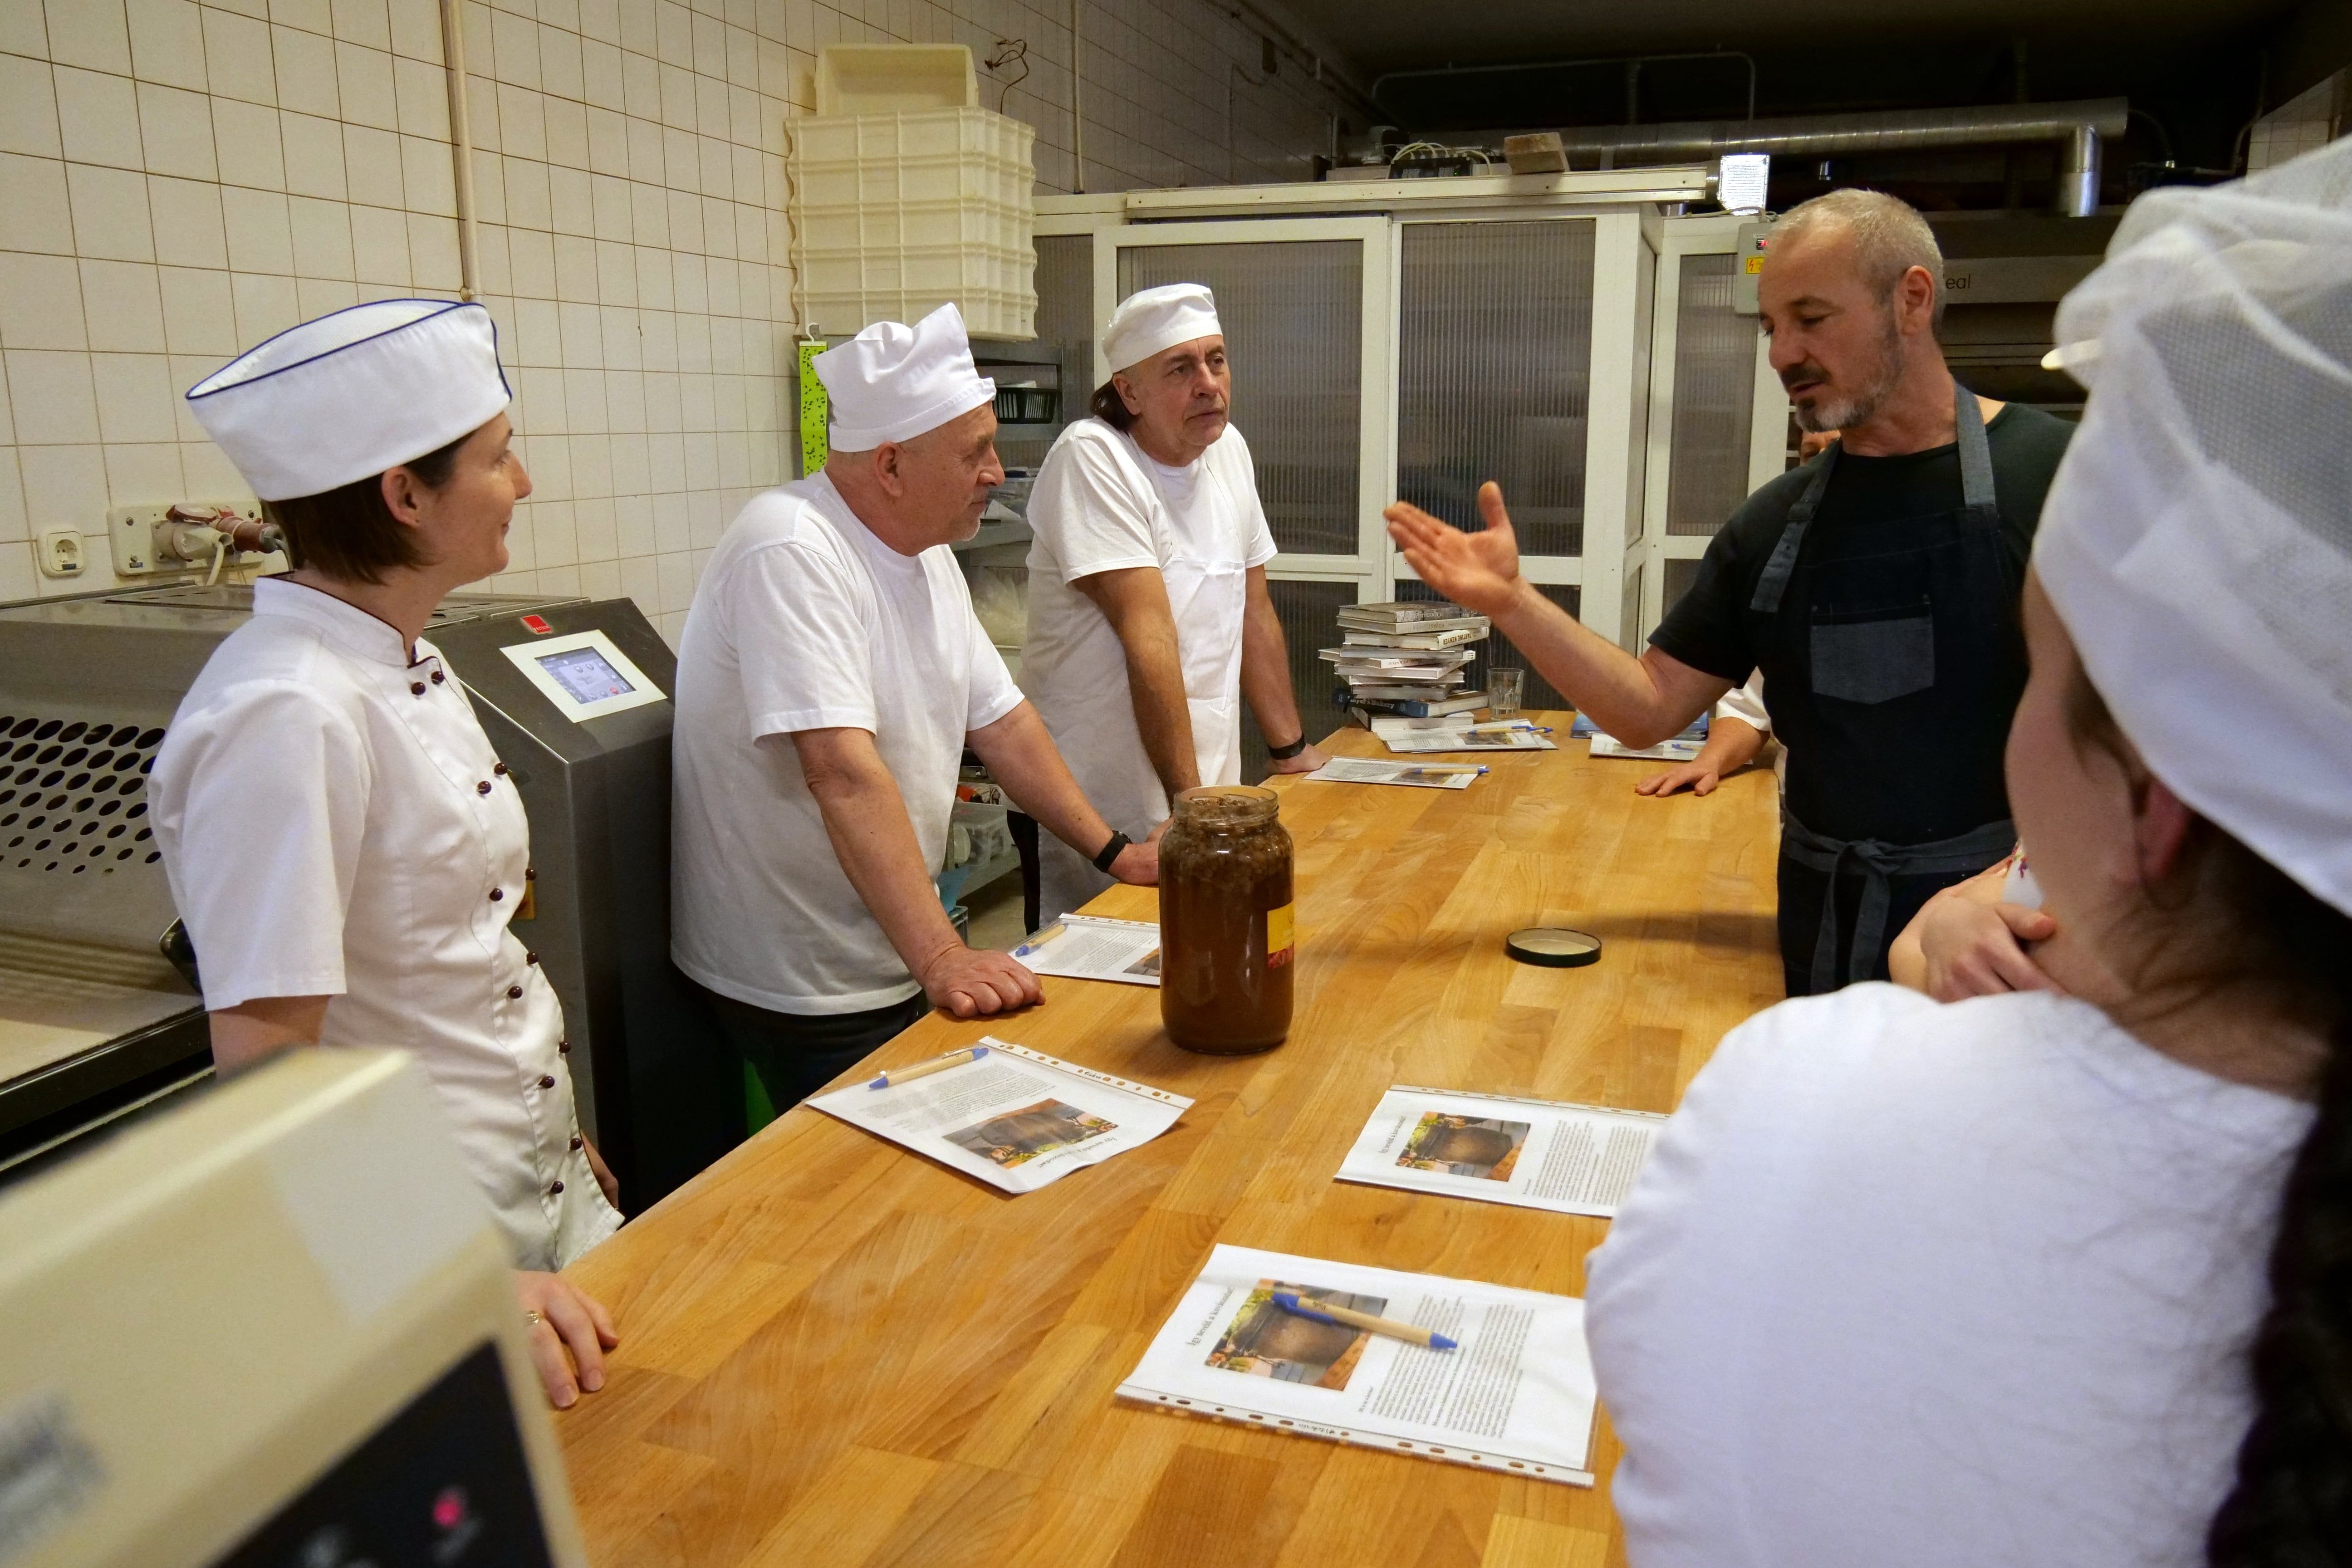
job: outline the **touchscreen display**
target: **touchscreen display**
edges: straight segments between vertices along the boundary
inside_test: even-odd
[[[631,693],[635,689],[615,670],[611,663],[593,647],[587,647],[535,657],[538,663],[577,701],[584,705]]]

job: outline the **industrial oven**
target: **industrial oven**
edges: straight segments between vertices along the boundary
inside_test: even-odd
[[[25,1163],[206,1080],[208,1038],[199,993],[202,954],[187,952],[146,814],[146,780],[174,710],[214,648],[250,615],[249,585],[167,586],[0,605],[0,1166]],[[632,1211],[656,1200],[742,1139],[741,1073],[702,1005],[668,964],[669,752],[675,658],[633,603],[456,594],[442,604],[426,633],[467,688],[493,747],[512,770],[530,822],[533,880],[515,932],[540,958],[563,1005],[581,1120],[621,1178]]]

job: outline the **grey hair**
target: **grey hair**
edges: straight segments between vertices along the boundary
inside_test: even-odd
[[[1917,210],[1899,198],[1879,191],[1843,187],[1808,200],[1783,216],[1773,233],[1778,239],[1793,238],[1827,222],[1843,226],[1854,236],[1856,259],[1864,281],[1882,300],[1890,300],[1896,285],[1913,266],[1926,268],[1933,280],[1932,320],[1939,321],[1946,303],[1943,257],[1931,227]]]

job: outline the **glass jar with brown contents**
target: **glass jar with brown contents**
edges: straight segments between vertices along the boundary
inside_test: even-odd
[[[1161,955],[1160,997],[1164,1026],[1178,1046],[1204,1054],[1236,1055],[1265,1050],[1283,1041],[1292,1012],[1295,967],[1292,838],[1278,821],[1278,796],[1269,789],[1214,784],[1185,791],[1175,798],[1172,821],[1159,847]]]

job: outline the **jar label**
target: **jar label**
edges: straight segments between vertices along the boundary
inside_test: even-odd
[[[1266,936],[1267,962],[1269,967],[1281,967],[1292,962],[1295,946],[1295,902],[1266,911]]]

